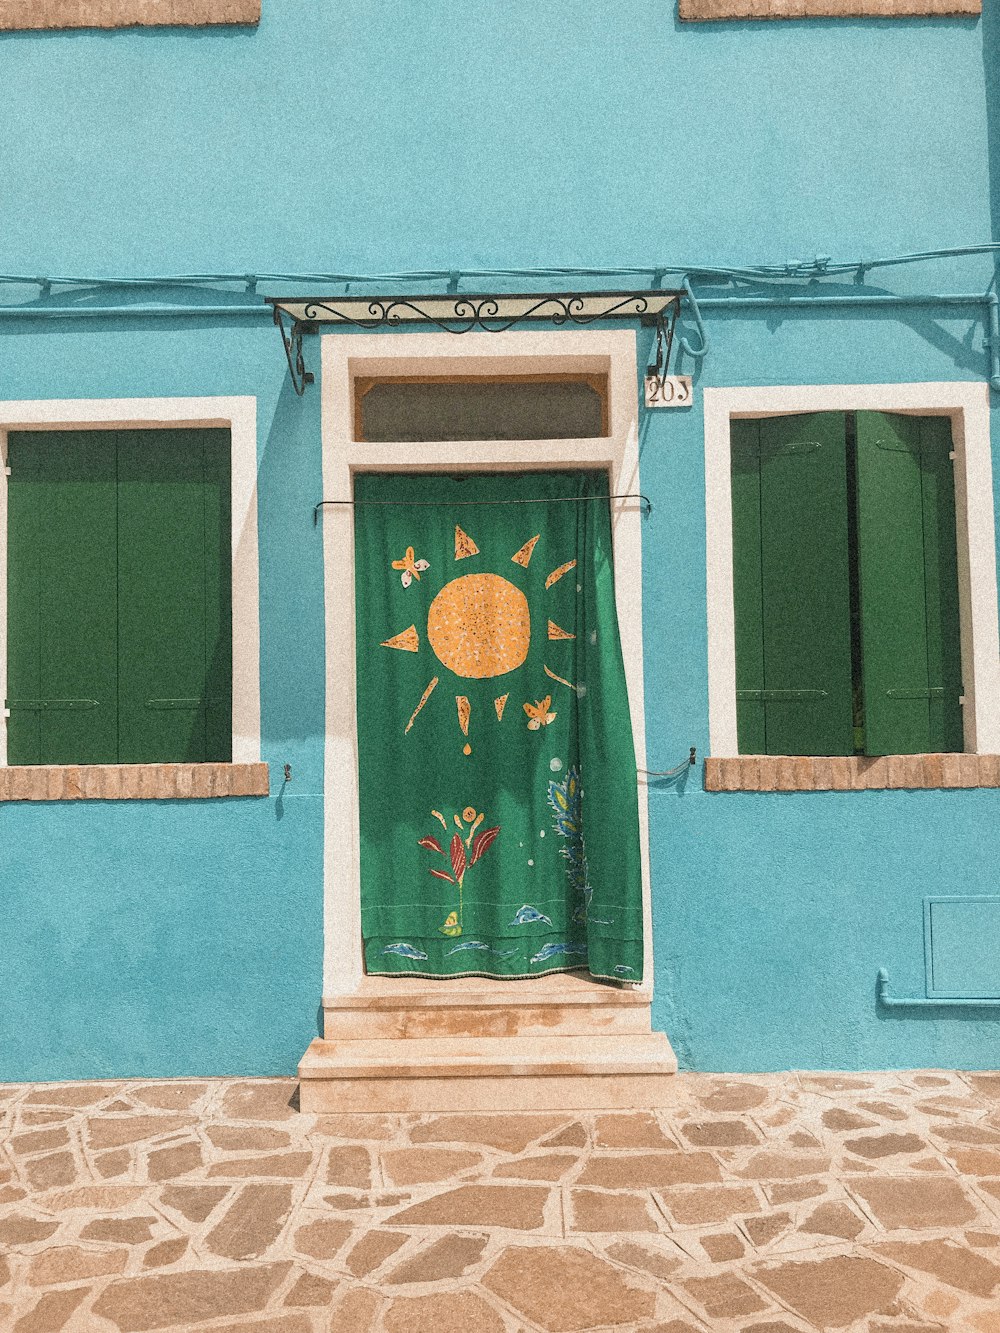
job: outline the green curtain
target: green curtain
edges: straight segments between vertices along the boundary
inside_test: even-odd
[[[614,597],[610,512],[606,472],[458,475],[368,474],[355,477],[356,599],[362,915],[366,968],[369,974],[522,977],[582,968],[599,977],[637,983],[643,978],[642,916],[636,766]],[[551,503],[559,497],[599,497],[582,503]]]

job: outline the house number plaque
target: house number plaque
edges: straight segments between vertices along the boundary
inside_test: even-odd
[[[693,401],[692,376],[660,376],[649,373],[645,378],[645,407],[650,408],[665,408],[690,407]]]

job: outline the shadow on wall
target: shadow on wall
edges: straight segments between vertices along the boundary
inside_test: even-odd
[[[987,104],[987,137],[989,157],[992,233],[994,240],[1000,235],[1000,8],[991,0],[985,0],[981,19],[983,44],[984,76]]]
[[[907,305],[841,307],[832,310],[818,302],[815,311],[803,307],[763,309],[751,312],[737,308],[731,312],[721,311],[722,318],[753,318],[763,323],[769,333],[776,333],[781,325],[791,322],[809,322],[835,315],[840,320],[858,320],[869,326],[906,327],[942,356],[953,364],[957,372],[980,378],[989,377],[989,356],[982,343],[987,331],[985,306],[981,303],[943,307]],[[867,282],[863,284],[822,282],[822,295],[829,297],[868,298],[897,295],[892,289]],[[762,287],[739,293],[753,296],[773,296],[775,290]],[[979,281],[970,281],[963,284],[969,295],[977,292]],[[949,326],[957,323],[962,326],[961,336],[956,336]],[[806,297],[810,293],[795,291],[792,295]],[[710,314],[719,319],[720,312],[712,310]],[[924,286],[935,287],[933,282]]]
[[[957,378],[989,379],[988,316],[984,302],[947,306],[907,305],[829,306],[819,297],[853,300],[899,296],[898,290],[870,283],[824,281],[786,286],[763,282],[741,284],[737,291],[730,284],[706,277],[694,284],[711,340],[705,360],[684,354],[680,336],[692,326],[686,305],[678,322],[669,373],[691,375],[695,390],[719,383],[744,383],[746,345],[756,337],[761,342],[753,358],[765,350],[762,338],[831,320],[857,326],[857,365],[846,365],[840,360],[832,367],[828,355],[818,353],[814,369],[803,361],[800,375],[792,377],[793,382],[857,381],[899,378],[898,368],[873,366],[861,345],[869,346],[880,325],[885,330],[908,329],[955,368]],[[638,342],[641,402],[643,369],[652,357],[652,338],[641,329]],[[739,303],[745,299],[766,301],[792,298],[804,304],[750,307]],[[640,460],[645,449],[650,413],[640,416],[639,437]],[[975,295],[981,288],[980,279],[952,282],[967,295]],[[1000,231],[996,211],[1000,206],[1000,179],[994,192],[994,235]],[[923,281],[917,285],[922,291],[940,289],[940,283]],[[747,326],[725,333],[725,325]],[[893,346],[891,337],[880,340],[885,347]],[[997,123],[1000,136],[1000,104],[997,100]],[[814,309],[803,303],[817,297]],[[1000,75],[997,71],[997,95],[1000,99]],[[1000,22],[997,53],[1000,60]],[[821,339],[816,348],[826,348]],[[776,365],[785,359],[779,354]]]
[[[86,27],[19,28],[0,32],[0,43],[4,44],[43,39],[57,39],[61,42],[71,39],[81,40],[98,38],[108,42],[120,39],[158,39],[161,43],[165,34],[173,38],[183,38],[190,42],[200,42],[226,40],[250,40],[258,35],[258,23],[236,23],[203,24],[188,26],[171,24],[122,26],[117,28]]]
[[[313,526],[313,508],[322,493],[320,405],[319,385],[312,386],[302,398],[297,397],[286,373],[258,464],[258,499],[260,564],[262,743],[265,752],[292,764],[296,796],[320,788],[324,721],[324,628],[322,526]]]

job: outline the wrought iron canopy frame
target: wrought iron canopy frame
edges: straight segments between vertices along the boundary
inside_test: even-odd
[[[325,329],[356,329],[368,331],[423,323],[457,336],[477,329],[489,333],[502,333],[524,321],[545,321],[558,327],[564,325],[585,326],[604,320],[633,320],[656,329],[656,374],[665,376],[683,290],[617,291],[603,292],[540,292],[525,294],[480,294],[454,293],[417,296],[398,294],[382,296],[267,297],[282,339],[294,390],[300,397],[316,377],[306,369],[302,338]]]

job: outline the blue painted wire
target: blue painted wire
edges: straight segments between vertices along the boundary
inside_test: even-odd
[[[507,278],[542,279],[557,277],[593,278],[654,277],[669,274],[728,278],[735,281],[760,279],[850,275],[861,276],[873,269],[1000,252],[1000,243],[990,243],[946,248],[902,255],[834,262],[829,256],[818,255],[808,260],[791,260],[784,263],[737,266],[693,264],[604,267],[567,266],[530,268],[495,268],[472,270],[413,270],[408,272],[363,274],[336,272],[189,274],[136,277],[50,276],[0,274],[0,283],[19,285],[110,287],[186,286],[219,283],[241,283],[252,289],[264,282],[360,284],[401,283]]]
[[[689,356],[700,361],[708,351],[708,339],[700,310],[719,307],[794,306],[889,304],[986,304],[988,326],[987,347],[991,361],[989,381],[994,391],[1000,392],[1000,310],[994,282],[979,296],[947,294],[916,297],[881,295],[828,296],[821,286],[811,288],[807,297],[788,296],[788,281],[852,274],[860,286],[867,272],[879,268],[999,252],[1000,243],[990,243],[844,262],[819,254],[814,259],[739,268],[695,265],[613,268],[567,267],[523,269],[427,270],[395,274],[295,273],[209,274],[133,277],[47,277],[0,274],[0,284],[39,287],[46,298],[54,286],[83,288],[85,297],[100,289],[188,288],[241,282],[247,294],[256,292],[259,283],[337,283],[346,287],[445,280],[450,293],[455,293],[460,279],[518,278],[522,279],[646,277],[657,287],[667,274],[681,274],[682,289],[699,335],[698,345],[681,336],[680,347]],[[268,306],[233,303],[228,305],[150,306],[44,306],[40,305],[0,306],[0,319],[49,319],[127,315],[132,317],[203,316],[257,316],[270,313]],[[723,278],[733,283],[765,284],[780,279],[773,296],[747,295],[739,292],[699,302],[692,289],[691,278]]]

